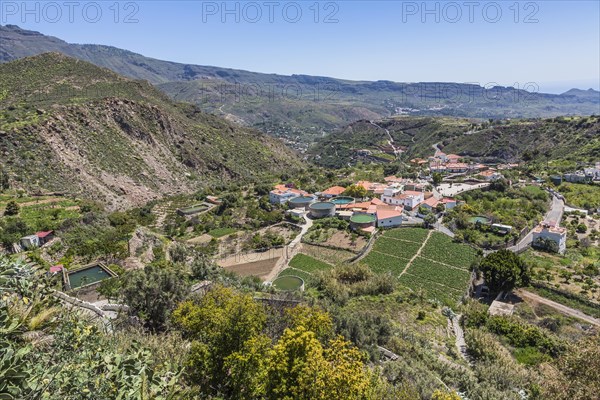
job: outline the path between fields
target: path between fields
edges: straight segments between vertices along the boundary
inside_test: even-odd
[[[304,216],[306,223],[302,226],[301,231],[287,247],[286,245],[286,251],[282,255],[277,262],[275,266],[271,271],[264,279],[267,282],[272,282],[278,275],[282,271],[288,266],[290,260],[299,252],[302,238],[308,231],[313,224],[312,220],[306,216]]]
[[[398,278],[400,278],[405,273],[412,264],[415,259],[421,254],[421,252],[427,243],[433,232],[431,229],[423,242],[421,246],[417,252],[410,260],[407,264],[403,271],[399,274]]]
[[[62,201],[68,200],[68,199],[60,197],[55,197],[51,198],[45,199],[18,203],[19,207],[26,207],[40,205],[56,203],[58,203]],[[4,207],[0,208],[4,210]]]
[[[568,316],[577,318],[596,326],[600,326],[600,320],[596,318],[590,316],[580,311],[566,306],[533,293],[521,289],[515,292],[520,297],[546,305]]]

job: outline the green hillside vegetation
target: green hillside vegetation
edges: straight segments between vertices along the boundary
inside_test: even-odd
[[[600,208],[600,185],[594,184],[576,184],[564,182],[556,189],[565,197],[567,204],[575,207],[579,207],[587,210]]]
[[[355,164],[362,159],[356,151],[364,149],[375,151],[387,143],[388,138],[383,129],[389,130],[395,145],[406,149],[402,156],[402,162],[417,157],[425,158],[434,154],[432,146],[438,143],[444,152],[467,156],[477,160],[495,162],[520,162],[535,163],[560,168],[559,163],[567,163],[569,168],[573,168],[576,161],[592,162],[600,158],[600,138],[597,133],[600,129],[600,116],[582,117],[560,117],[545,119],[484,120],[441,117],[410,117],[406,116],[387,119],[377,123],[382,129],[378,128],[367,121],[358,121],[323,138],[308,151],[316,162],[325,166],[339,168],[351,163]],[[374,159],[366,157],[368,162]],[[374,160],[378,163],[386,160]]]
[[[220,182],[223,178],[243,182],[257,182],[270,175],[292,170],[300,166],[297,157],[281,143],[258,132],[234,126],[214,116],[203,113],[193,105],[173,103],[148,83],[133,81],[119,76],[110,71],[58,54],[46,54],[0,65],[0,92],[4,93],[0,115],[0,150],[6,154],[0,168],[8,173],[15,186],[30,190],[50,190],[91,197],[115,208],[141,205],[150,200],[171,194],[195,191],[204,186]]]
[[[444,147],[444,152],[462,154],[477,157],[483,157],[511,161],[539,161],[543,162],[561,160],[584,162],[596,161],[600,156],[600,117],[596,115],[589,117],[559,117],[547,119],[515,120],[495,122],[488,127],[468,135],[464,135],[453,140]]]

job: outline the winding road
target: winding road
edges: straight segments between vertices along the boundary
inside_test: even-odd
[[[403,152],[402,150],[395,147],[393,138],[388,130],[373,122],[374,121],[369,121],[371,125],[372,125],[380,129],[383,129],[386,133],[388,137],[388,142],[389,144],[392,148],[396,157],[398,157],[398,153],[399,154]]]
[[[577,318],[582,320],[586,322],[600,327],[600,319],[595,318],[588,315],[580,311],[566,306],[525,290],[519,289],[516,293],[519,297],[542,304],[546,305],[568,316]]]

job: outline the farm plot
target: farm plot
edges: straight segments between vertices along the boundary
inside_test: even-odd
[[[436,299],[448,305],[456,304],[465,292],[470,278],[470,266],[477,256],[476,251],[468,246],[451,242],[451,238],[437,232],[431,232],[431,236],[427,237],[428,231],[421,229],[398,229],[387,232],[377,240],[372,250],[363,260],[376,273],[390,273],[398,278],[401,284],[415,290],[423,290],[429,298]],[[422,237],[421,242],[413,242],[417,237]],[[419,254],[418,251],[425,240],[425,244]],[[412,235],[410,231],[419,232]],[[396,236],[392,239],[389,235]]]
[[[421,228],[400,228],[389,230],[384,232],[383,237],[385,237],[410,241],[417,243],[422,243],[428,235],[428,230]]]
[[[379,238],[374,245],[373,250],[377,252],[388,254],[396,257],[400,257],[409,260],[416,254],[421,246],[421,243],[413,243],[396,240],[387,238],[384,236]]]
[[[296,276],[302,278],[305,282],[306,286],[308,286],[313,276],[312,274],[319,271],[323,271],[332,268],[332,265],[316,259],[305,254],[299,253],[293,257],[289,264],[289,267],[279,273],[278,277],[285,276]]]
[[[451,238],[439,232],[434,232],[419,256],[442,263],[467,270],[469,270],[471,264],[477,257],[476,252],[474,249],[468,246],[452,242]]]
[[[327,263],[332,265],[336,265],[350,259],[356,255],[355,253],[349,251],[336,249],[332,249],[319,246],[310,245],[303,242],[302,247],[302,253],[312,257],[316,259]]]
[[[289,263],[290,267],[301,270],[308,273],[311,273],[316,271],[325,270],[332,268],[333,267],[329,264],[304,254],[300,253],[295,255]]]
[[[398,276],[404,269],[409,261],[408,259],[403,259],[395,257],[385,254],[374,251],[371,251],[362,261],[369,266],[374,272],[379,273],[384,273],[391,272],[393,276]]]
[[[418,277],[424,280],[427,280],[463,292],[466,288],[471,274],[465,270],[453,268],[418,257],[417,257],[408,269],[407,273]]]
[[[430,281],[427,281],[407,273],[400,277],[399,281],[401,285],[408,287],[416,291],[423,290],[429,298],[438,300],[446,305],[453,306],[459,301],[463,293],[464,292],[445,287]]]

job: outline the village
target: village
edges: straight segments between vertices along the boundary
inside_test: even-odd
[[[506,164],[486,165],[469,161],[468,157],[444,153],[435,146],[435,154],[427,159],[413,159],[409,162],[421,171],[416,179],[404,178],[393,175],[384,177],[381,182],[359,180],[348,186],[330,186],[311,194],[291,183],[279,183],[268,194],[268,200],[274,207],[284,210],[285,215],[297,224],[282,225],[278,232],[284,236],[283,247],[277,245],[267,252],[261,249],[236,254],[237,250],[225,250],[231,233],[237,230],[227,228],[217,238],[220,244],[216,259],[218,264],[232,271],[251,275],[255,274],[270,282],[289,266],[290,262],[303,246],[307,248],[314,220],[336,218],[347,223],[349,231],[365,239],[352,239],[352,245],[331,243],[329,247],[351,251],[344,258],[349,259],[365,250],[370,237],[383,230],[402,227],[424,227],[436,230],[455,240],[456,227],[449,229],[444,220],[448,213],[466,203],[456,197],[466,193],[486,189],[494,182],[507,181],[510,186],[540,185],[539,179],[511,181],[502,173],[518,168],[519,164]],[[566,251],[567,229],[560,226],[563,211],[578,211],[566,206],[562,195],[550,188],[548,192],[552,200],[550,212],[534,225],[521,229],[503,221],[495,221],[483,215],[476,215],[469,218],[471,226],[503,240],[501,247],[521,252],[532,246],[561,254]],[[177,208],[174,214],[184,221],[207,213],[223,203],[218,195],[209,195],[200,203]],[[15,253],[51,246],[55,235],[53,230],[32,233],[21,238],[12,248]],[[97,285],[100,281],[116,274],[100,262],[75,268],[74,272],[89,270],[99,273],[98,277],[88,277],[74,286]],[[599,175],[597,166],[576,174],[565,174],[564,179],[573,182],[573,176],[582,174],[593,181]],[[61,263],[50,266],[51,274],[62,273],[65,286],[70,287],[67,269]],[[189,245],[206,243],[210,236],[205,240],[189,239]],[[133,265],[140,265],[140,261],[132,254]],[[551,179],[554,183],[559,178],[552,175]],[[267,232],[276,232],[267,226]],[[158,218],[169,219],[163,215]]]

